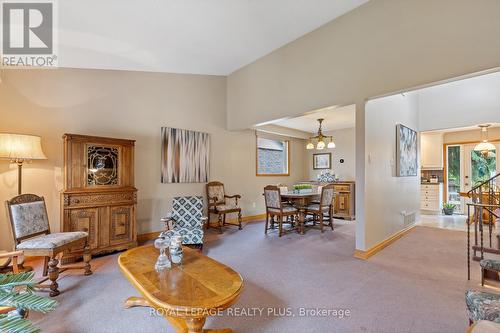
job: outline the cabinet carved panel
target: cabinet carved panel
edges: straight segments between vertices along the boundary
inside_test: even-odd
[[[131,223],[131,217],[133,213],[133,207],[127,206],[120,206],[116,207],[111,207],[111,224],[110,237],[112,242],[126,240],[130,239]]]
[[[137,244],[136,225],[136,206],[137,198],[134,183],[134,140],[117,139],[69,134],[64,134],[64,190],[61,194],[61,202],[62,230],[69,231],[85,230],[89,232],[90,244],[93,254],[104,253],[130,248]],[[69,262],[80,254],[71,252],[65,255],[65,262]]]
[[[346,219],[351,220],[355,219],[355,182],[347,182],[343,183],[334,183],[335,198],[334,207],[334,212],[333,216],[338,218],[342,218]]]
[[[92,249],[97,248],[98,243],[97,232],[98,221],[99,221],[97,209],[80,209],[76,210],[71,210],[69,213],[69,231],[85,231],[89,233],[89,244]]]

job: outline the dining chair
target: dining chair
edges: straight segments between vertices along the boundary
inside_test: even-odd
[[[324,219],[327,215],[328,219],[328,223],[327,226],[330,226],[333,231],[333,221],[332,214],[334,198],[334,185],[332,184],[322,186],[320,199],[319,203],[313,203],[309,204],[306,208],[306,215],[312,215],[313,217],[314,224],[319,220],[321,233],[325,232],[324,231]]]
[[[84,269],[84,275],[92,275],[90,262],[91,258],[90,248],[88,244],[88,233],[84,231],[51,233],[44,198],[33,194],[23,194],[6,201],[7,209],[11,225],[12,233],[14,240],[15,250],[22,250],[25,256],[40,256],[44,257],[43,275],[45,278],[38,282],[41,283],[49,279],[52,283],[48,286],[39,284],[37,287],[42,288],[50,287],[50,297],[59,295],[58,285],[57,280],[61,272],[70,269]],[[84,252],[83,257],[84,265],[60,268],[59,263],[58,256],[64,252],[76,248],[83,248]]]
[[[278,220],[279,232],[279,237],[281,237],[283,233],[283,223],[290,223],[289,217],[294,216],[297,220],[298,210],[294,207],[289,205],[285,205],[282,200],[280,191],[279,186],[269,185],[264,188],[264,193],[266,209],[266,216],[265,233],[266,235],[269,229],[274,229],[274,220],[275,216]],[[271,221],[271,225],[269,228],[269,221]],[[282,220],[285,219],[286,221]]]
[[[221,234],[225,225],[236,225],[240,231],[242,228],[242,223],[241,210],[238,201],[241,197],[239,194],[229,196],[225,194],[224,185],[223,183],[216,181],[212,181],[207,184],[206,187],[208,202],[208,216],[207,229],[211,226],[210,215],[214,214],[218,215],[218,227]],[[226,214],[237,213],[237,222],[236,224],[226,221]]]

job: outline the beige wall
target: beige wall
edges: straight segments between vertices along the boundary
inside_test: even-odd
[[[297,116],[307,111],[333,105],[345,105],[356,103],[356,184],[357,188],[356,205],[357,213],[356,248],[362,250],[377,241],[382,241],[381,234],[374,234],[378,239],[365,234],[372,221],[372,212],[365,208],[365,201],[372,199],[365,194],[365,183],[379,175],[370,172],[366,158],[365,137],[365,101],[370,98],[404,90],[485,70],[500,67],[500,45],[497,41],[500,30],[500,1],[494,0],[403,0],[372,0],[358,8],[231,74],[228,78],[228,107],[227,122],[230,129],[245,128],[251,125],[285,117]],[[394,208],[383,201],[381,206],[374,208],[380,211]],[[385,183],[378,183],[370,188],[383,190]],[[388,221],[386,229],[394,230],[395,221]],[[415,185],[411,193],[419,188]]]
[[[324,171],[327,171],[335,174],[341,180],[347,180],[351,181],[355,180],[355,128],[347,128],[338,130],[325,132],[324,134],[333,136],[336,147],[337,148],[331,149],[326,148],[320,151],[316,150],[306,150],[307,156],[307,165],[309,180],[317,180],[317,176]],[[332,153],[332,168],[328,170],[313,170],[313,154],[317,153]],[[344,163],[340,163],[340,159],[344,159]]]
[[[481,134],[479,128],[477,130],[473,130],[454,132],[444,132],[444,143],[452,143],[475,142],[480,142]],[[489,140],[500,140],[500,127],[495,128],[490,128],[488,131],[488,136]]]
[[[160,217],[170,209],[171,197],[178,195],[199,195],[204,193],[204,184],[160,184],[160,126],[168,126],[203,131],[211,133],[211,179],[224,181],[228,193],[241,193],[244,216],[264,213],[262,189],[268,183],[292,183],[305,177],[303,144],[301,140],[291,140],[291,177],[255,177],[255,137],[253,131],[230,132],[225,130],[226,102],[226,78],[214,76],[181,75],[117,71],[61,69],[56,70],[3,70],[0,86],[0,132],[32,133],[42,136],[42,146],[49,160],[32,162],[24,167],[23,192],[43,195],[47,202],[52,231],[59,231],[59,192],[62,188],[62,136],[65,132],[133,139],[137,140],[135,157],[136,183],[138,190],[138,233],[161,230]],[[17,194],[17,176],[15,166],[0,160],[0,198],[2,202]],[[10,234],[4,206],[0,207],[0,249],[10,247]]]
[[[418,171],[416,177],[396,177],[396,125],[399,123],[418,131],[418,114],[416,97],[413,93],[404,95],[399,94],[369,101],[366,105],[365,133],[366,163],[366,179],[364,192],[366,219],[364,240],[366,249],[371,248],[381,241],[387,238],[410,225],[404,223],[404,213],[415,213],[417,222],[420,214],[420,175]]]
[[[228,79],[228,128],[245,128],[254,124],[280,118],[298,115],[306,111],[333,105],[346,105],[372,97],[500,66],[500,45],[497,41],[500,34],[500,1],[494,0],[403,0],[372,0],[358,8],[231,74]]]

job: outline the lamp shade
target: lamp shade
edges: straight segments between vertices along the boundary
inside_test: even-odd
[[[6,159],[14,161],[32,160],[39,159],[46,159],[41,146],[41,139],[39,136],[18,134],[14,134],[0,133],[0,159]]]
[[[475,152],[476,151],[489,151],[494,150],[496,149],[495,145],[489,142],[482,142],[478,144],[474,147]]]

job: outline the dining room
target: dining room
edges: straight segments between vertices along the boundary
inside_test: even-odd
[[[334,220],[355,221],[355,105],[347,106],[332,106],[308,112],[298,117],[283,119],[256,126],[256,177],[274,177],[272,181],[278,179],[279,183],[268,182],[263,190],[266,212],[266,221],[265,234],[277,233],[280,238],[284,233],[294,232],[303,235],[312,229],[318,229],[322,233],[334,230]],[[299,153],[302,158],[291,158],[291,145],[301,145]],[[291,177],[290,171],[302,167],[302,175]]]

